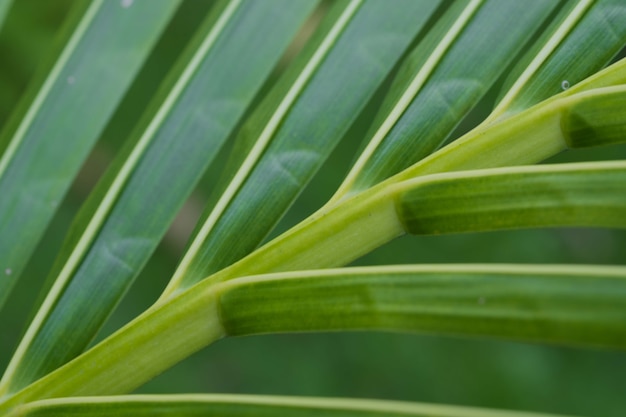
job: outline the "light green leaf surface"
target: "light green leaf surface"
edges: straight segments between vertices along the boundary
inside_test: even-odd
[[[240,278],[218,285],[204,281],[142,315],[113,335],[74,360],[21,391],[0,406],[0,411],[5,411],[27,402],[58,397],[120,394],[128,392],[197,350],[225,336],[238,336],[263,333],[375,329],[388,331],[427,332],[473,336],[483,336],[540,342],[626,349],[626,308],[626,267],[614,267],[500,265],[464,265],[460,264],[350,268],[292,272]]]
[[[180,2],[176,0],[137,0],[128,8],[116,1],[93,0],[78,2],[64,30],[67,41],[59,50],[57,58],[41,79],[34,82],[0,136],[0,195],[12,197],[0,198],[0,307],[4,302],[55,212],[57,207],[99,135],[170,18]]]
[[[7,14],[11,6],[13,0],[0,0],[0,30],[2,29],[2,25]]]
[[[333,200],[362,191],[398,172],[426,156],[439,147],[446,138],[462,119],[479,101],[536,30],[557,4],[556,2],[532,1],[473,0],[468,2],[454,2],[438,24],[408,58],[396,79],[367,137],[368,143]]]
[[[0,403],[0,416],[16,406],[41,399],[75,396],[127,394],[160,373],[192,354],[225,336],[219,317],[216,293],[205,285],[202,291],[188,290],[160,305],[147,310],[115,333],[66,364],[29,385]]]
[[[53,271],[58,276],[51,290],[26,333],[3,378],[2,390],[14,392],[66,362],[84,350],[143,266],[205,169],[229,134],[297,30],[317,2],[311,1],[294,3],[288,0],[274,0],[261,2],[233,0],[219,3],[203,25],[177,65],[157,98],[143,118],[129,143],[87,201],[75,224]]]
[[[108,397],[89,397],[39,401],[19,408],[7,417],[61,417],[78,415],[86,417],[116,416],[123,417],[161,416],[166,417],[202,417],[213,415],[224,417],[246,417],[250,416],[267,417],[283,416],[288,417],[310,417],[314,416],[357,417],[406,416],[423,417],[551,417],[545,414],[530,413],[463,407],[376,400],[269,396],[214,394],[205,395],[143,395]]]
[[[230,169],[224,176],[225,180],[215,189],[220,195],[215,204],[208,207],[186,254],[176,272],[165,294],[182,290],[248,254],[262,241],[312,177],[350,126],[366,103],[438,5],[437,1],[397,1],[392,8],[385,1],[352,1],[335,3],[313,39],[244,126],[236,144]]]
[[[402,184],[408,190],[400,193],[398,208],[399,215],[408,232],[415,234],[431,234],[469,232],[515,228],[571,226],[626,228],[626,161],[534,166],[471,171],[454,174],[443,174],[428,176]]]
[[[428,174],[475,169],[533,164],[540,162],[569,148],[573,148],[622,143],[626,140],[626,133],[625,117],[622,106],[626,95],[626,84],[583,91],[572,95],[564,94],[545,101],[509,118],[485,127],[477,128],[421,161],[406,169],[383,183],[380,187]],[[612,67],[600,74],[612,81],[626,76],[625,61],[615,64],[616,72]],[[594,110],[591,104],[599,107],[602,117],[593,121],[588,120]],[[588,84],[604,84],[602,77],[595,77]]]
[[[580,0],[567,2],[560,14],[514,69],[502,88],[502,95],[496,107],[488,119],[490,123],[499,118],[506,118],[539,102],[572,87],[604,66],[626,45],[626,4],[621,0]]]
[[[352,172],[357,180],[373,175],[360,189],[349,179],[331,203],[280,237],[232,264],[255,247],[324,159],[329,149],[315,149],[314,141],[333,146],[395,62],[410,33],[399,29],[413,17],[390,8],[388,0],[347,0],[325,3],[331,10],[322,29],[250,119],[235,144],[235,154],[213,198],[215,207],[205,213],[205,222],[173,282],[176,289],[124,327],[80,355],[150,255],[174,215],[245,110],[285,46],[315,4],[287,0],[220,0],[106,175],[81,211],[50,276],[57,280],[0,382],[0,416],[122,415],[327,416],[541,417],[533,414],[382,401],[218,395],[90,397],[128,393],[181,360],[224,337],[272,333],[377,330],[506,339],[580,347],[626,349],[626,267],[451,264],[322,269],[343,265],[403,233],[451,233],[517,227],[572,226],[626,227],[626,162],[510,167],[538,162],[565,149],[626,142],[626,59],[556,95],[561,81],[578,80],[605,64],[624,37],[624,7],[619,0],[521,1],[511,0],[467,0],[443,3],[452,8],[404,67],[372,131],[381,132]],[[492,50],[475,52],[471,43],[461,50],[463,68],[449,67],[460,75],[411,116],[445,119],[446,129],[426,125],[444,138],[506,66],[503,59],[492,62],[503,38],[513,60],[546,15],[557,18],[513,72],[503,91],[505,98],[488,121],[451,144],[379,184],[375,184],[409,164],[409,153],[385,141],[406,121],[408,142],[420,128],[406,119],[415,94],[420,97],[449,57],[487,10],[494,15],[475,30]],[[403,33],[403,40],[375,37],[373,50],[339,46],[352,29],[356,40],[364,37],[355,23],[367,7],[372,7],[364,30]],[[333,78],[348,57],[370,75]],[[487,80],[469,77],[475,66],[494,65]],[[442,18],[443,6],[406,1],[407,9],[424,6]],[[396,17],[392,27],[378,28],[375,23],[384,12]],[[585,48],[597,44],[587,64],[584,49],[574,48],[577,38]],[[107,2],[131,9],[137,0]],[[277,178],[287,191],[272,193]],[[320,116],[311,109],[316,102],[324,107]],[[488,38],[490,24],[501,27]],[[514,29],[525,20],[526,33]],[[9,130],[18,128],[21,118],[16,118]],[[376,159],[388,143],[385,159]],[[0,137],[0,150],[11,146]],[[538,19],[527,21],[526,11]],[[217,273],[197,283],[204,274]]]
[[[626,268],[513,266],[509,265],[465,265],[443,266],[414,266],[351,268],[335,270],[298,272],[238,279],[225,284],[220,290],[219,304],[222,323],[227,335],[239,335],[284,332],[372,329],[429,332],[517,339],[548,343],[626,348],[626,303]]]
[[[330,207],[326,207],[233,265],[211,276],[209,280],[219,282],[239,277],[275,272],[334,267],[346,264],[404,233],[406,226],[399,220],[394,200],[412,184],[403,182],[422,176],[450,171],[459,171],[494,166],[520,165],[535,163],[570,147],[587,146],[594,144],[618,143],[626,141],[626,127],[622,103],[626,93],[626,85],[591,90],[539,104],[517,115],[486,128],[471,132],[406,170],[373,188]],[[597,110],[595,106],[602,107],[603,116],[593,121],[586,115]],[[580,133],[569,132],[570,127]],[[596,103],[592,107],[585,103]]]

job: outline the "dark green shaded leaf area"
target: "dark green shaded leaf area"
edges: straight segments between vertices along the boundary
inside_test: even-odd
[[[225,285],[220,298],[222,319],[226,333],[235,336],[261,333],[372,329],[497,337],[548,343],[626,348],[626,312],[623,307],[626,299],[626,277],[623,269],[538,267],[466,265],[456,266],[431,266],[383,267],[306,272],[237,280]]]
[[[406,184],[407,190],[400,193],[398,204],[399,215],[409,233],[422,234],[457,233],[517,228],[571,226],[626,228],[626,162],[603,162],[601,163],[552,165],[476,171],[468,171],[464,173],[436,175]]]
[[[626,85],[621,88],[612,88],[602,89],[598,91],[609,91],[605,94],[593,94],[587,99],[575,102],[567,111],[562,123],[568,145],[573,148],[582,148],[603,145],[607,145],[626,142],[626,93]]]

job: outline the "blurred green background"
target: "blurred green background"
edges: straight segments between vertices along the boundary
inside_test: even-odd
[[[626,408],[626,353],[540,346],[513,342],[473,340],[438,336],[364,332],[350,333],[259,336],[221,341],[198,353],[141,388],[140,392],[214,392],[363,397],[443,403],[593,416],[624,416]],[[31,264],[3,311],[0,329],[0,368],[6,366],[52,261],[74,214],[129,132],[153,92],[212,3],[207,0],[186,0],[107,128],[53,221]],[[594,264],[626,264],[626,232],[588,229],[518,231],[448,236],[399,238],[356,262],[360,264],[495,262]],[[49,50],[73,0],[16,0],[0,32],[0,128],[5,122]],[[220,165],[211,168],[132,289],[98,338],[106,336],[151,304],[159,294],[176,266],[187,238],[211,188],[211,180],[219,171]],[[370,106],[279,226],[278,231],[288,228],[320,206],[332,193],[348,169],[376,106]],[[626,158],[626,145],[560,154],[552,162]],[[460,127],[457,135],[477,122],[493,104],[491,95]]]

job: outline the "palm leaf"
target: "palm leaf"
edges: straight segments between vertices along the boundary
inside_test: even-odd
[[[575,95],[565,92],[528,109],[504,121],[491,125],[487,128],[478,128],[470,132],[444,148],[389,179],[386,183],[393,183],[432,173],[517,165],[533,164],[555,155],[569,148],[574,148],[621,143],[625,140],[622,127],[618,122],[624,118],[621,108],[626,92],[626,85],[617,85],[610,87],[577,90]],[[603,84],[608,81],[622,81],[626,79],[626,60],[622,60],[587,82],[581,82],[581,86]],[[589,104],[599,105],[608,113],[600,119],[593,122],[596,126],[595,136],[591,136],[590,126],[582,128],[583,120],[593,110]],[[572,130],[571,135],[569,129],[582,129],[576,133]]]
[[[626,270],[622,267],[588,267],[500,265],[459,265],[451,266],[423,265],[414,266],[351,268],[293,272],[235,279],[217,286],[206,280],[142,315],[114,335],[71,362],[19,392],[0,407],[0,411],[36,400],[69,396],[109,395],[128,392],[189,354],[223,337],[264,333],[370,329],[499,337],[562,344],[626,348],[624,300],[626,296]]]
[[[399,217],[395,201],[411,184],[401,182],[435,173],[466,170],[478,167],[517,165],[537,162],[570,147],[623,142],[626,138],[624,131],[623,99],[626,89],[623,85],[596,89],[549,100],[488,128],[471,132],[406,170],[373,188],[317,213],[233,265],[214,274],[208,279],[218,282],[239,277],[266,273],[342,266],[354,260],[398,236],[405,234],[405,226]],[[587,104],[603,102],[603,97],[607,102],[601,106],[605,115],[595,121],[584,115],[596,107]],[[582,132],[570,134],[569,128]],[[585,190],[591,194],[594,188],[590,187]],[[607,74],[612,75],[613,71],[607,69]]]
[[[498,118],[506,118],[562,91],[564,81],[567,89],[607,64],[626,43],[626,31],[620,23],[624,18],[626,11],[620,1],[581,1],[567,3],[558,16],[516,67],[502,89],[506,93],[485,123],[489,124]],[[430,154],[451,131],[478,97],[466,97],[466,111],[460,111],[465,102],[459,100],[460,95],[448,100],[444,109],[437,109],[427,92],[421,92],[425,104],[420,104],[419,96],[409,105],[416,110],[395,122],[409,102],[398,101],[397,108],[390,112],[386,119],[375,125],[380,127],[333,199],[338,200],[343,195],[349,195],[378,182]],[[502,59],[501,67],[489,69],[487,62],[495,62],[488,58],[482,60],[467,52],[471,45],[463,47],[461,55],[472,57],[473,63],[462,65],[459,59],[452,60],[452,74],[444,74],[453,80],[458,76],[454,70],[471,80],[471,73],[467,69],[477,69],[477,79],[494,79],[499,70],[505,67],[506,59]],[[432,127],[435,119],[441,124],[439,115],[447,112],[454,116],[445,127]],[[468,43],[473,41],[483,51],[488,50],[493,55],[493,47],[485,47],[485,41],[479,42],[467,34]],[[400,93],[392,91],[387,102],[394,105]],[[527,12],[521,13],[512,11],[504,14],[512,17],[525,16]],[[501,36],[491,36],[491,41],[496,45],[500,44]],[[503,56],[512,57],[511,51],[503,51]],[[439,88],[433,74],[433,89]],[[401,89],[402,94],[410,94],[410,90]],[[478,33],[484,37],[482,24]],[[568,93],[581,92],[580,87]],[[412,64],[421,70],[418,61]],[[397,84],[403,87],[407,85],[405,81]],[[524,25],[516,21],[514,26]],[[416,137],[420,145],[415,145]],[[387,108],[382,114],[387,115]],[[415,54],[419,56],[419,48]]]
[[[469,171],[456,174],[443,174],[428,176],[402,184],[408,191],[400,193],[398,209],[400,217],[410,233],[422,234],[454,233],[529,227],[579,226],[626,228],[626,195],[623,191],[626,183],[626,161],[549,165]]]
[[[257,91],[300,24],[311,10],[315,1],[295,5],[285,0],[274,0],[261,3],[240,1],[222,2],[208,18],[170,76],[170,82],[166,84],[140,123],[132,139],[83,207],[52,273],[57,277],[55,283],[22,340],[3,378],[4,389],[12,393],[78,355],[87,346],[147,260],[177,212]],[[271,21],[265,17],[268,12],[280,6],[281,12]],[[249,42],[252,33],[264,33],[263,42]],[[219,74],[223,82],[217,85],[211,81]],[[163,186],[170,191],[165,195],[159,192]],[[146,213],[146,207],[154,207]]]
[[[222,338],[271,333],[377,330],[503,339],[580,347],[626,349],[626,268],[553,265],[421,265],[328,269],[346,264],[401,234],[453,233],[524,227],[580,226],[626,228],[626,161],[613,162],[528,166],[567,149],[624,143],[626,139],[626,59],[596,74],[626,42],[622,0],[575,0],[559,2],[500,0],[462,0],[454,2],[349,0],[322,3],[315,16],[326,14],[310,40],[273,85],[264,81],[314,4],[281,0],[218,0],[109,169],[78,214],[50,276],[55,283],[25,335],[0,384],[0,414],[12,416],[107,415],[304,415],[524,416],[528,414],[453,407],[371,401],[216,395],[92,397],[128,393],[189,355]],[[178,210],[229,136],[236,142],[187,251],[163,297],[134,320],[81,354],[150,256]],[[367,102],[394,79],[367,136],[363,152],[330,203],[282,235],[255,250],[353,123],[362,123],[377,101]],[[504,81],[496,108],[483,123],[437,152],[433,152],[480,101],[486,102],[498,81]],[[7,162],[19,147],[10,141],[40,90],[34,88],[0,140]],[[96,0],[80,5],[72,25],[79,28],[92,5],[105,4]],[[136,7],[134,0],[106,3],[124,9]],[[248,109],[250,117],[237,134],[236,127]],[[54,153],[34,162],[52,164]],[[0,158],[0,192],[4,180]],[[73,87],[79,78],[67,78]]]
[[[33,83],[22,102],[0,136],[0,194],[14,198],[0,198],[0,305],[2,305],[27,262],[70,184],[161,32],[178,5],[178,1],[159,0],[155,2],[138,1],[128,8],[122,6],[117,2],[94,1],[78,2],[65,28],[66,43],[58,50],[58,57],[41,79]],[[125,66],[115,64],[122,58]]]
[[[626,43],[626,29],[622,23],[626,17],[626,8],[621,0],[610,0],[600,1],[580,0],[567,3],[558,18],[554,20],[551,26],[525,55],[501,89],[503,96],[486,122],[510,116],[575,85],[585,78],[599,70],[611,60]]]
[[[383,2],[371,1],[336,2],[313,39],[243,127],[234,150],[230,170],[223,174],[226,180],[217,186],[219,198],[205,212],[194,239],[166,291],[165,295],[188,287],[246,255],[253,250],[270,231],[330,153],[368,100],[435,9],[439,2],[410,0],[396,3],[393,9]]]
[[[431,153],[441,144],[463,118],[479,101],[557,3],[501,1],[486,1],[454,2],[447,13],[411,55],[396,80],[368,137],[369,142],[333,199],[337,200],[364,190],[398,172]]]
[[[350,268],[334,270],[297,272],[238,279],[231,281],[218,290],[221,321],[227,335],[236,336],[263,333],[369,329],[428,332],[509,338],[548,343],[626,348],[626,336],[623,330],[626,314],[622,306],[626,298],[626,269],[622,268],[457,265],[451,266],[421,265],[417,266]]]

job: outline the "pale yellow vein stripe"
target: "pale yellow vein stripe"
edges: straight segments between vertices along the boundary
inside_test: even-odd
[[[329,204],[339,199],[349,191],[357,177],[368,161],[374,154],[377,149],[394,126],[402,116],[442,59],[455,40],[462,32],[474,14],[482,4],[483,0],[472,0],[465,8],[429,57],[423,66],[415,76],[390,113],[376,132],[336,193],[329,202]]]
[[[90,245],[114,204],[117,197],[146,149],[161,125],[190,81],[210,49],[214,44],[241,3],[241,0],[233,0],[224,10],[214,26],[197,51],[160,108],[143,134],[111,185],[96,212],[87,226],[78,243],[56,280],[21,342],[7,369],[3,378],[4,384],[14,374],[28,347],[44,322],[48,314],[54,305]]]
[[[352,18],[361,4],[363,0],[352,0],[345,9],[308,62],[275,111],[248,155],[222,195],[190,246],[161,298],[161,300],[177,288],[187,270],[213,228],[241,187],[271,141],[279,126],[304,88]]]
[[[192,405],[208,407],[203,411],[208,415],[214,410],[211,406],[232,406],[234,410],[243,407],[284,407],[283,413],[278,414],[287,416],[302,415],[296,410],[307,409],[307,414],[315,412],[327,416],[329,411],[338,416],[360,412],[366,415],[405,416],[423,417],[428,416],[469,417],[559,417],[554,415],[521,412],[447,405],[381,400],[342,398],[252,395],[242,394],[168,394],[164,395],[144,394],[133,395],[90,397],[58,398],[37,401],[19,406],[16,415],[23,416],[37,415],[38,412],[55,411],[57,406],[64,410],[75,406],[82,410],[89,410],[92,405],[94,410],[108,410],[112,413],[119,410],[124,410],[126,406],[133,406],[133,410],[160,410],[166,407],[171,410]]]

